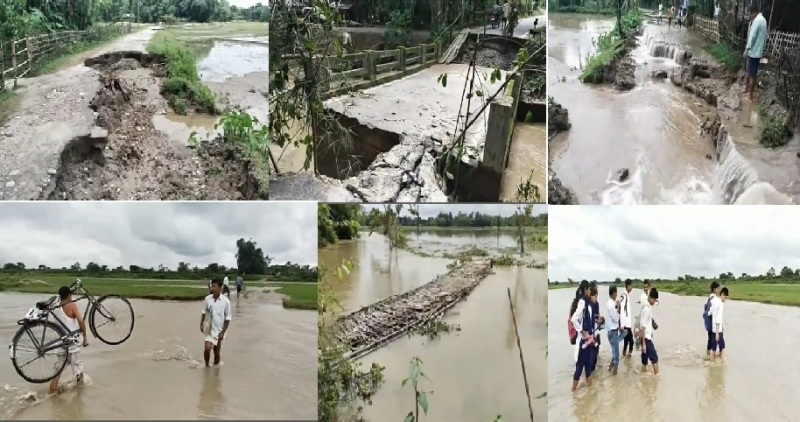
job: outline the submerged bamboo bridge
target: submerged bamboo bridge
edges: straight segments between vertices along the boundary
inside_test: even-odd
[[[339,318],[336,323],[339,340],[351,346],[347,359],[359,359],[393,340],[442,317],[444,313],[470,294],[484,278],[490,274],[492,266],[489,260],[461,262],[458,267],[428,283],[410,291],[389,297]]]

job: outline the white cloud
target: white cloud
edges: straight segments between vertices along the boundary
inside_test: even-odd
[[[7,262],[24,262],[29,268],[43,264],[52,267],[68,266],[76,262],[83,264],[94,262],[112,267],[134,265],[157,267],[160,263],[174,269],[181,260],[201,267],[214,262],[231,267],[236,265],[236,240],[240,238],[251,239],[279,264],[288,261],[303,264],[317,265],[316,228],[316,204],[312,202],[242,202],[0,202],[0,264]]]
[[[724,272],[756,274],[764,274],[772,266],[778,271],[784,266],[800,269],[800,208],[772,206],[552,206],[549,215],[549,276],[551,280],[581,279],[612,280],[616,278],[676,278],[685,274],[710,277]]]

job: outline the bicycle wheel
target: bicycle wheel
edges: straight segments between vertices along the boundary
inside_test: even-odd
[[[107,295],[99,298],[96,305],[91,308],[89,325],[93,335],[105,343],[111,345],[118,345],[124,342],[131,336],[134,325],[134,315],[132,307],[130,303],[126,298],[116,295]],[[112,330],[101,335],[100,328],[109,328]]]
[[[12,363],[16,371],[22,378],[31,383],[45,383],[50,381],[63,371],[68,361],[68,345],[40,354],[41,345],[64,337],[67,333],[58,325],[50,321],[38,320],[29,323],[21,327],[13,337],[9,351]],[[35,369],[40,369],[41,373],[37,374]]]

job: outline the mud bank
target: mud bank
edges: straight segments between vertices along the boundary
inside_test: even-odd
[[[742,120],[749,120],[752,125],[759,106],[743,100],[743,71],[732,78],[722,66],[709,63],[700,59],[689,58],[684,65],[670,73],[669,78],[672,84],[692,94],[714,107],[714,113],[703,122],[700,129],[714,147],[716,159],[721,171],[718,181],[723,204],[800,204],[800,187],[795,182],[800,175],[797,164],[800,148],[797,132],[787,145],[776,148],[767,148],[760,145],[758,127],[745,127]],[[768,70],[762,72],[758,94],[760,104],[772,113],[785,112],[784,108],[775,98],[774,76]],[[791,132],[793,128],[785,128]]]
[[[574,205],[578,203],[576,195],[565,185],[561,181],[552,170],[548,170],[548,204],[563,205]],[[568,110],[560,104],[553,101],[548,104],[548,142],[558,133],[569,129],[571,125],[569,118]]]
[[[163,57],[139,52],[114,52],[85,60],[85,65],[97,70],[100,87],[89,104],[94,116],[94,124],[89,134],[77,137],[67,144],[54,171],[52,184],[42,191],[40,199],[86,200],[99,199],[139,200],[218,199],[267,199],[267,184],[261,183],[253,165],[237,148],[225,142],[207,141],[196,152],[184,144],[178,144],[154,127],[152,119],[155,114],[164,114],[168,108],[167,102],[161,95]]]

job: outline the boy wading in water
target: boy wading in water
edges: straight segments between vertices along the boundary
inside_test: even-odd
[[[620,325],[620,303],[617,299],[617,287],[612,285],[609,289],[610,298],[607,303],[608,325],[607,329],[608,331],[607,335],[611,349],[612,357],[608,370],[613,372],[611,374],[616,376],[619,364],[619,344],[623,331]]]
[[[715,348],[715,332],[713,322],[713,312],[715,305],[719,300],[720,287],[719,282],[715,281],[710,284],[710,294],[706,303],[704,306],[704,323],[707,334],[707,360],[712,360],[713,355]]]
[[[213,279],[211,286],[211,293],[205,298],[203,311],[200,323],[200,329],[204,336],[204,357],[205,365],[209,367],[210,355],[212,348],[214,352],[214,365],[219,365],[221,362],[221,350],[222,342],[231,320],[231,309],[230,300],[221,293],[223,282],[218,279]]]
[[[597,287],[590,288],[582,282],[580,288],[583,293],[583,298],[576,298],[576,302],[572,316],[571,321],[575,330],[579,332],[580,340],[576,343],[577,351],[577,357],[576,366],[573,379],[572,392],[576,391],[582,373],[585,373],[587,386],[591,387],[592,381],[591,382],[592,367],[594,360],[594,354],[597,350],[592,343],[594,343],[594,335],[595,319],[592,310],[591,302],[597,300]]]
[[[713,329],[714,332],[713,339],[712,349],[709,353],[709,360],[713,361],[717,357],[724,361],[723,353],[725,348],[724,332],[723,325],[723,318],[724,304],[729,294],[728,288],[724,287],[720,291],[716,302],[712,305],[711,309]]]
[[[69,347],[68,363],[79,384],[83,383],[83,364],[80,358],[80,351],[82,347],[88,346],[85,322],[84,322],[77,305],[73,302],[70,288],[66,286],[62,286],[59,290],[60,306],[54,310],[53,315],[65,325],[71,335],[76,338],[76,342]],[[55,394],[60,393],[58,383],[63,371],[63,369],[50,383],[50,393]]]
[[[622,352],[622,356],[628,358],[633,355],[634,337],[632,328],[633,310],[633,302],[630,296],[633,289],[632,280],[625,280],[625,290],[620,298],[620,321],[624,331],[624,339]]]
[[[648,299],[641,313],[640,321],[642,340],[641,349],[642,369],[641,373],[646,373],[648,363],[652,363],[656,376],[659,372],[658,365],[658,354],[653,342],[653,334],[654,330],[653,323],[653,313],[652,306],[658,301],[658,291],[654,288],[649,288]]]

